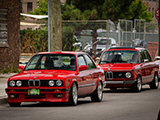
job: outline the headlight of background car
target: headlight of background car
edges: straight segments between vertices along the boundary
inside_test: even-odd
[[[62,80],[57,80],[56,83],[57,86],[62,86]]]
[[[11,80],[9,83],[10,86],[13,87],[15,86],[15,81]]]
[[[132,75],[131,72],[126,72],[125,76],[128,78],[131,78]]]
[[[49,81],[49,86],[54,86],[54,81],[52,80]]]
[[[22,86],[22,82],[18,80],[16,83],[16,84],[18,87]]]

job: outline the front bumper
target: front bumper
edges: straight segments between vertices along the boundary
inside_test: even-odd
[[[129,87],[130,86],[138,80],[126,80],[116,81],[112,80],[108,81],[109,80],[105,81],[106,83],[106,87]]]
[[[38,95],[28,95],[28,89],[8,89],[7,87],[6,92],[8,96],[8,102],[11,103],[29,102],[68,102],[69,94],[69,89],[38,89],[40,90],[40,94]]]

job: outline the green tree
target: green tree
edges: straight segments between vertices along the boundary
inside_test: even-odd
[[[66,4],[61,6],[62,18],[64,20],[107,20],[109,19],[116,23],[117,23],[119,19],[126,19],[130,20],[139,19],[146,19],[147,22],[150,22],[152,19],[152,15],[151,13],[147,11],[147,7],[142,0],[93,0],[95,1],[87,0],[66,0]],[[99,25],[94,25],[93,27],[93,24],[89,25],[87,23],[85,24],[77,25],[73,27],[69,28],[67,25],[68,28],[63,28],[65,35],[62,40],[63,46],[62,45],[63,50],[70,50],[72,49],[71,45],[73,45],[66,42],[71,42],[72,44],[75,40],[74,38],[73,40],[73,35],[78,33],[75,32],[75,30],[78,30],[79,33],[87,26],[89,26],[85,28],[93,31],[92,34],[92,42],[93,44],[96,40],[97,34],[97,30]],[[38,4],[39,8],[38,8],[32,13],[35,14],[47,14],[47,9],[48,5],[47,4],[47,0],[43,0],[45,1],[39,1]],[[94,44],[93,49],[95,52],[95,45]],[[70,33],[69,29],[73,31],[74,32]],[[67,47],[65,47],[66,45],[67,43]]]
[[[48,0],[38,0],[37,2],[37,6],[39,6],[38,8],[34,9],[33,13],[32,11],[29,13],[33,14],[38,15],[48,15]]]
[[[93,0],[95,1],[87,0],[66,0],[66,4],[64,7],[72,6],[72,12],[71,10],[67,11],[69,9],[65,9],[65,11],[62,10],[62,15],[63,19],[71,19],[67,17],[66,16],[67,12],[73,13],[80,16],[79,14],[80,12],[82,17],[78,17],[82,19],[85,16],[87,16],[86,19],[93,20],[105,20],[109,19],[113,21],[113,22],[117,22],[119,18],[120,19],[126,19],[130,20],[139,19],[146,19],[147,22],[150,22],[152,19],[152,15],[148,10],[147,12],[147,7],[142,0]],[[77,14],[76,14],[74,10],[78,11]]]

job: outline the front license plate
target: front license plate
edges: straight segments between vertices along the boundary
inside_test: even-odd
[[[40,90],[38,89],[29,89],[28,91],[28,95],[40,95]]]

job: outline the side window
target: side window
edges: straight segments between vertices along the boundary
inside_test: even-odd
[[[146,59],[145,56],[144,51],[140,51],[140,56],[141,62],[144,62],[144,59]]]
[[[151,61],[151,57],[147,50],[145,50],[144,53],[146,57],[146,60],[147,58],[150,63]]]
[[[91,69],[96,68],[95,64],[94,63],[88,55],[84,55],[84,56],[86,60],[88,69]]]
[[[78,66],[85,65],[86,65],[86,63],[83,56],[81,55],[79,56],[78,57]]]

